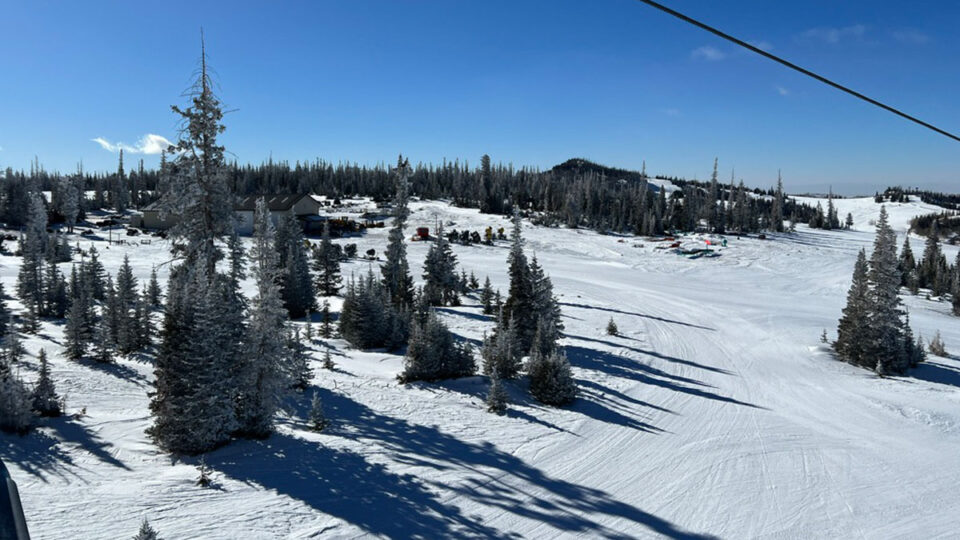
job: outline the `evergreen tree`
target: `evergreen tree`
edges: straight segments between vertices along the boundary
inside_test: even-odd
[[[527,259],[523,250],[522,225],[520,214],[515,211],[511,250],[508,257],[510,284],[509,294],[504,306],[501,316],[515,324],[520,357],[529,350],[536,328],[536,318],[539,314],[535,310],[534,287]]]
[[[570,364],[566,357],[559,349],[550,354],[540,354],[539,352],[531,357],[527,368],[530,378],[530,391],[534,398],[545,404],[557,406],[567,404],[573,401],[577,394],[577,387],[572,375]]]
[[[310,275],[302,229],[295,215],[291,209],[281,221],[284,233],[285,245],[279,245],[281,269],[280,277],[281,289],[281,296],[291,318],[302,318],[308,310],[314,307],[314,292],[312,280]]]
[[[902,277],[901,282],[901,286],[906,286],[914,290],[911,285],[916,279],[915,271],[916,269],[916,262],[911,248],[909,234],[905,235],[898,261],[898,268]]]
[[[486,277],[483,287],[481,290],[480,299],[484,314],[489,315],[494,313],[493,296],[493,292],[489,278],[490,277]]]
[[[275,248],[275,231],[266,202],[261,197],[256,204],[254,231],[254,242],[250,252],[252,273],[257,286],[257,293],[251,301],[246,351],[240,371],[238,390],[237,417],[240,425],[239,432],[249,437],[265,437],[273,431],[273,418],[279,407],[283,391],[289,384],[287,366],[291,356],[284,335],[286,315],[278,286],[278,254]]]
[[[396,310],[391,303],[388,290],[379,282],[375,280],[372,271],[359,280],[351,280],[347,287],[339,321],[341,335],[356,348],[365,349],[383,347],[394,349],[406,341],[407,327],[406,315]]]
[[[332,326],[332,316],[330,310],[330,303],[325,299],[321,308],[321,329],[320,334],[322,338],[327,339],[331,338],[333,333]]]
[[[309,364],[309,359],[306,353],[305,347],[300,340],[299,328],[295,328],[292,332],[288,332],[288,342],[287,346],[290,354],[290,384],[291,388],[302,391],[309,387],[313,374]]]
[[[784,200],[784,195],[782,178],[778,169],[778,181],[770,213],[770,222],[772,227],[775,232],[784,232],[784,228],[783,224],[784,218],[783,214]]]
[[[521,368],[521,358],[523,354],[519,352],[520,344],[514,319],[506,320],[501,313],[496,331],[490,336],[484,337],[481,355],[483,362],[483,374],[489,376],[496,376],[503,379],[516,378]]]
[[[93,348],[94,358],[97,362],[104,363],[113,363],[114,343],[110,335],[109,323],[106,317],[101,317],[97,323],[94,330]]]
[[[403,383],[421,380],[429,381],[469,376],[475,373],[476,365],[470,344],[462,345],[456,342],[452,334],[432,311],[422,325],[419,321],[413,321],[407,351],[404,361],[404,370],[397,378]]]
[[[117,274],[115,295],[111,298],[110,306],[112,323],[115,327],[116,340],[118,351],[122,354],[129,354],[139,349],[139,326],[140,320],[136,315],[135,311],[138,301],[137,282],[129,262],[129,258],[125,254],[123,262]]]
[[[532,300],[533,314],[534,319],[542,319],[550,325],[557,333],[549,338],[555,340],[559,338],[559,331],[564,329],[559,304],[553,293],[552,280],[545,274],[535,255],[531,258],[529,273],[532,286],[533,296]]]
[[[509,398],[500,378],[494,374],[491,378],[491,383],[486,402],[487,407],[487,411],[500,415],[505,414]]]
[[[81,282],[90,292],[93,299],[100,301],[104,300],[105,296],[105,278],[106,272],[103,265],[99,260],[99,256],[95,246],[91,246],[89,250],[90,259],[81,265]]]
[[[162,291],[159,284],[156,269],[154,266],[151,271],[151,275],[146,295],[150,306],[153,307],[161,307],[161,302]]]
[[[896,237],[888,222],[887,212],[882,205],[877,227],[877,232],[868,275],[871,287],[868,299],[869,324],[866,353],[871,360],[876,362],[876,371],[881,375],[905,373],[908,361],[903,352],[903,326],[901,305],[898,294],[901,278],[897,268]]]
[[[138,534],[132,540],[161,540],[156,532],[145,518],[142,522]]]
[[[313,270],[315,277],[315,287],[318,293],[324,296],[334,296],[338,294],[342,284],[340,265],[340,252],[330,240],[329,223],[325,223],[321,240],[319,247],[313,251]]]
[[[394,201],[394,223],[388,237],[388,245],[386,251],[386,261],[381,267],[384,286],[388,292],[392,304],[402,310],[411,304],[413,299],[413,283],[407,262],[404,229],[409,212],[408,207],[408,179],[411,174],[409,161],[400,156],[394,173],[396,177],[396,193]]]
[[[922,260],[918,268],[921,287],[934,288],[938,280],[938,276],[942,254],[939,241],[939,233],[935,219],[928,234]]]
[[[6,295],[4,286],[0,282],[0,336],[6,335],[9,329],[11,316],[5,300]]]
[[[22,381],[11,373],[10,365],[0,359],[0,431],[18,433],[24,433],[29,429],[32,422],[32,417],[30,393]]]
[[[310,421],[312,429],[318,432],[323,430],[328,425],[328,421],[324,413],[322,402],[317,392],[314,392],[311,400],[310,417]]]
[[[39,355],[39,375],[32,394],[32,407],[35,412],[41,416],[50,417],[56,417],[61,415],[61,410],[59,397],[56,392],[55,387],[50,375],[50,368],[45,350],[41,349]]]
[[[65,329],[66,349],[67,357],[73,360],[79,360],[86,354],[91,340],[92,314],[88,298],[84,295],[74,300],[68,312]]]
[[[45,290],[44,269],[44,255],[47,244],[47,213],[40,194],[35,192],[30,198],[28,212],[28,222],[23,234],[21,250],[23,260],[19,270],[17,284],[17,292],[21,301],[34,316],[39,315],[44,311]]]
[[[943,357],[947,356],[945,345],[940,334],[939,329],[935,334],[933,339],[929,342],[928,350],[933,354]]]
[[[607,325],[606,330],[607,334],[610,335],[615,336],[619,334],[618,328],[613,318],[611,317]]]
[[[172,269],[169,278],[161,343],[155,364],[155,388],[150,405],[155,420],[148,432],[160,446],[171,452],[193,454],[205,452],[225,443],[238,425],[235,412],[237,393],[233,365],[236,359],[239,344],[235,342],[234,328],[223,325],[222,320],[236,320],[241,303],[226,302],[224,277],[217,272],[216,265],[223,255],[218,243],[234,231],[233,199],[224,161],[224,147],[217,144],[217,138],[224,130],[219,100],[214,96],[206,65],[206,52],[202,50],[200,75],[191,92],[192,104],[187,109],[172,108],[184,121],[178,142],[168,150],[177,158],[165,164],[161,202],[161,211],[179,216],[178,222],[169,232],[175,254],[182,257],[183,262]]]
[[[425,259],[423,277],[425,281],[424,293],[429,304],[433,306],[459,305],[458,291],[460,287],[456,272],[457,260],[448,241],[443,234],[443,228],[441,224],[437,230],[437,237],[434,243],[429,249]]]
[[[853,274],[852,283],[847,296],[847,302],[838,326],[838,338],[833,347],[841,358],[851,364],[868,367],[869,360],[864,356],[867,336],[869,300],[868,266],[865,251],[861,250],[858,255]]]

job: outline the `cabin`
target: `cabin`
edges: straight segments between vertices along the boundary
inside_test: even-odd
[[[237,220],[237,233],[243,235],[253,234],[254,215],[257,200],[263,197],[275,223],[284,215],[292,210],[304,227],[305,232],[318,232],[322,230],[326,217],[319,214],[324,198],[308,194],[293,194],[289,195],[259,195],[249,196],[239,200],[234,209]],[[170,214],[162,217],[158,202],[143,208],[140,217],[131,220],[131,225],[145,229],[154,230],[166,230],[174,226],[179,220],[178,216]]]

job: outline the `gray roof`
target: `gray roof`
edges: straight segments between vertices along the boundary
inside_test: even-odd
[[[246,197],[240,200],[236,205],[235,210],[240,211],[254,211],[255,209],[257,200],[261,198],[265,199],[268,209],[273,212],[290,210],[301,198],[309,197],[309,194],[289,194],[287,195],[255,195]]]

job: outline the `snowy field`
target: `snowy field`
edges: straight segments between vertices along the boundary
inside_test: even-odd
[[[69,362],[62,355],[62,326],[45,322],[40,338],[24,340],[30,354],[19,372],[33,381],[38,349],[48,350],[58,391],[66,395],[70,414],[86,408],[85,417],[45,420],[27,437],[0,435],[0,455],[18,483],[31,532],[36,539],[131,538],[145,516],[164,538],[485,537],[521,538],[949,538],[960,532],[960,358],[933,357],[907,378],[884,379],[833,360],[818,338],[825,327],[833,339],[858,249],[871,246],[878,206],[870,199],[837,200],[841,219],[853,212],[855,231],[817,231],[800,224],[797,232],[763,239],[730,237],[719,258],[692,260],[672,254],[644,238],[607,236],[588,231],[524,226],[528,246],[551,276],[563,307],[566,349],[582,392],[576,403],[565,410],[539,406],[528,397],[524,380],[508,383],[513,402],[506,417],[485,413],[487,381],[481,376],[438,384],[396,384],[403,357],[383,352],[357,352],[332,339],[337,371],[325,371],[314,361],[316,387],[292,403],[276,435],[264,441],[238,441],[207,455],[215,487],[195,487],[197,459],[174,460],[157,450],[145,436],[152,369],[148,358],[121,359],[114,365]],[[444,222],[448,229],[508,228],[507,220],[434,202],[414,202],[410,228]],[[960,352],[960,319],[948,316],[949,303],[908,296],[913,329],[929,338],[940,329],[949,351]],[[506,293],[506,241],[493,246],[453,246],[461,265]],[[153,244],[125,247],[96,242],[106,268],[113,274],[127,252],[140,280],[169,260],[168,243],[154,238]],[[464,307],[440,310],[454,333],[477,343],[494,326],[470,297]],[[318,391],[334,424],[320,434],[309,431],[305,420],[311,392]],[[937,209],[917,203],[887,205],[901,241],[908,217]],[[373,229],[363,238],[338,240],[383,252],[388,229]],[[0,280],[12,292],[20,258],[0,256]],[[418,279],[427,244],[417,242],[407,248]],[[344,265],[344,275],[376,270],[376,263],[357,261]],[[623,335],[611,337],[603,331],[612,316]],[[703,246],[701,237],[687,237],[684,245]],[[954,261],[957,247],[944,246],[948,260]],[[312,354],[321,359],[323,343],[316,341]],[[923,239],[913,238],[914,252],[922,253]]]

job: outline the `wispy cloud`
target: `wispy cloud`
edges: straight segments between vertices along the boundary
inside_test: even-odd
[[[660,111],[664,114],[671,117],[677,117],[681,115],[681,113],[679,109],[673,108],[665,108]]]
[[[133,146],[118,141],[113,143],[102,137],[97,137],[90,140],[97,143],[104,149],[111,152],[118,152],[122,149],[124,152],[136,154],[146,154],[150,155],[159,154],[172,144],[169,140],[160,135],[154,134],[146,134]]]
[[[750,41],[749,43],[755,47],[764,51],[770,51],[774,49],[773,44],[769,42],[764,40],[758,41]]]
[[[892,32],[892,36],[899,42],[909,44],[925,44],[931,41],[931,37],[927,34],[916,29],[910,28],[906,28]]]
[[[782,86],[776,85],[775,88],[779,95],[784,96],[786,96],[790,94],[790,90]]]
[[[837,44],[843,41],[850,40],[854,40],[858,41],[864,38],[868,30],[867,25],[859,24],[842,27],[818,27],[807,30],[799,35],[800,41],[812,41],[821,42],[829,44]]]
[[[712,46],[701,46],[691,52],[691,57],[695,59],[699,59],[711,61],[719,61],[726,58],[727,54],[720,50]]]

